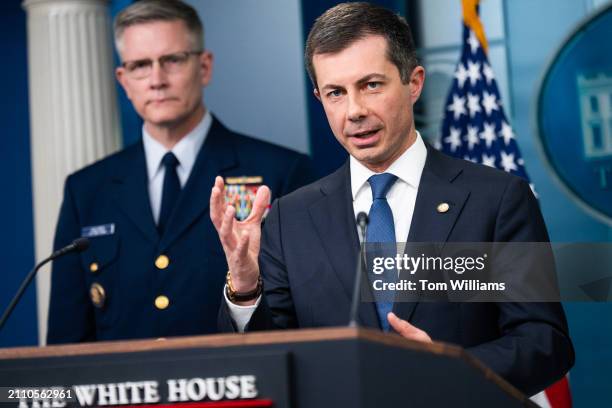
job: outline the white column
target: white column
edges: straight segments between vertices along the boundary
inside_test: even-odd
[[[113,69],[111,24],[108,9],[108,0],[24,0],[23,6],[27,13],[31,151],[36,259],[41,260],[51,252],[55,226],[62,198],[64,178],[70,173],[118,149],[121,138]],[[39,336],[40,345],[45,343],[50,283],[49,267],[39,272],[37,279],[37,293]]]

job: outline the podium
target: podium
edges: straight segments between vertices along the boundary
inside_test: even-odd
[[[20,407],[109,406],[159,408],[277,407],[281,408],[374,407],[464,407],[486,406],[505,407],[536,406],[526,397],[461,348],[443,343],[423,344],[404,339],[397,335],[361,328],[326,328],[148,340],[137,340],[40,347],[0,349],[0,375],[1,403]],[[13,398],[7,397],[12,390]]]

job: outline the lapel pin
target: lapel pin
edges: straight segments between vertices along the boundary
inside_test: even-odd
[[[437,212],[440,213],[446,213],[450,209],[450,205],[448,203],[444,202],[441,203],[437,205]]]

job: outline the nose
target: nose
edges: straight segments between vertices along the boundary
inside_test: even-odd
[[[159,61],[155,61],[152,65],[151,69],[151,73],[149,77],[150,85],[151,89],[157,89],[164,88],[167,84],[167,73],[163,70]]]
[[[360,93],[357,92],[353,93],[348,93],[348,101],[347,114],[348,120],[355,122],[361,121],[367,116],[368,112],[364,102]]]

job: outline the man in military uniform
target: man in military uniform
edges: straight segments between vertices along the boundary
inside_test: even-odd
[[[271,187],[273,195],[280,196],[310,181],[310,166],[306,156],[229,131],[207,110],[202,99],[202,90],[211,80],[213,55],[204,49],[202,25],[194,9],[179,1],[144,0],[135,3],[118,14],[115,23],[115,42],[122,61],[116,72],[117,78],[144,122],[141,141],[69,176],[66,181],[64,198],[57,227],[54,247],[61,248],[79,236],[89,237],[91,245],[87,251],[58,259],[53,266],[47,343],[55,343],[200,334],[217,331],[216,319],[227,268],[224,253],[208,214],[208,197],[216,175],[221,174],[228,185],[228,194],[241,217],[246,217],[258,186],[264,183]]]

